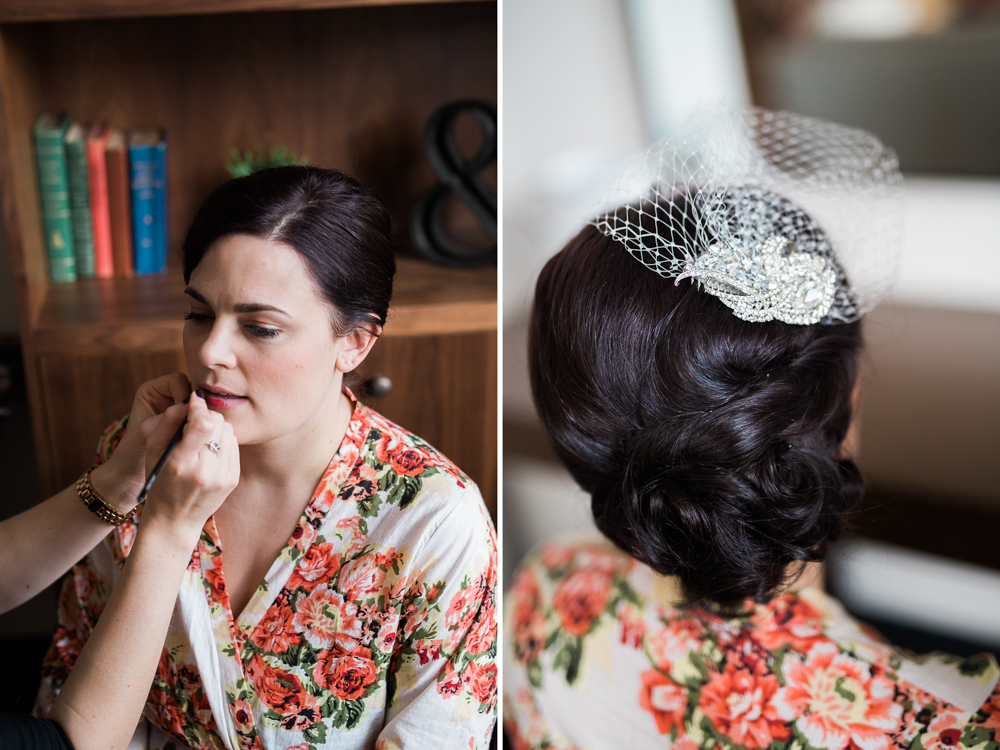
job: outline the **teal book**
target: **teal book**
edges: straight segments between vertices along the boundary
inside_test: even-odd
[[[76,264],[64,139],[72,121],[67,114],[60,122],[51,114],[41,114],[33,126],[44,234],[51,282],[58,283],[76,281]]]
[[[133,131],[129,138],[129,159],[132,200],[132,218],[135,271],[136,275],[161,273],[165,270],[167,251],[166,162],[166,139],[162,131]]]
[[[95,274],[95,250],[89,191],[89,176],[87,150],[87,130],[81,123],[74,123],[69,129],[65,138],[66,156],[70,198],[70,205],[77,276],[84,278],[93,278]]]

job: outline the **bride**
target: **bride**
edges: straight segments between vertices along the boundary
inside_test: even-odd
[[[433,447],[361,404],[342,381],[369,353],[385,323],[395,270],[387,212],[377,199],[343,172],[307,167],[282,167],[228,182],[210,194],[194,219],[183,246],[187,302],[184,345],[190,379],[175,374],[168,389],[181,399],[193,388],[233,427],[240,451],[240,483],[206,524],[185,576],[158,670],[133,747],[250,748],[488,746],[496,709],[496,537],[476,485]],[[60,597],[58,631],[45,663],[38,710],[47,711],[104,606],[131,546],[141,509],[75,567]],[[97,464],[111,459],[129,418],[110,426],[99,444]],[[141,475],[117,478],[117,486],[141,481]]]

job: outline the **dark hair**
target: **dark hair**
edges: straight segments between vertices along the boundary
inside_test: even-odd
[[[289,245],[299,252],[326,299],[335,309],[334,326],[338,336],[375,322],[385,326],[396,263],[390,237],[390,216],[380,201],[352,177],[339,171],[305,166],[286,166],[263,170],[222,184],[207,197],[197,212],[183,244],[184,280],[188,282],[192,273],[213,243],[226,235],[245,234]]]
[[[860,322],[834,325],[792,325],[777,321],[752,323],[741,320],[717,298],[684,281],[679,286],[639,264],[620,243],[589,225],[545,265],[538,280],[530,329],[530,372],[536,406],[558,455],[581,486],[592,495],[592,510],[598,527],[615,545],[661,574],[678,576],[687,603],[714,603],[730,609],[749,599],[765,603],[782,588],[791,563],[824,559],[827,544],[839,536],[863,489],[860,472],[852,461],[838,456],[850,423],[861,341]]]

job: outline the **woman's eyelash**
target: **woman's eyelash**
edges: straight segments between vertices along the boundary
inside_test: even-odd
[[[278,330],[261,326],[249,325],[246,329],[253,335],[262,338],[272,338],[278,335]]]
[[[252,325],[247,325],[246,330],[252,335],[259,338],[273,338],[279,334],[278,330],[262,326]],[[184,315],[184,319],[192,321],[196,323],[203,323],[210,320],[212,316],[201,313],[189,312]]]

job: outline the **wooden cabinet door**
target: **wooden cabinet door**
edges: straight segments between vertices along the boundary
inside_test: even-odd
[[[187,370],[182,351],[165,351],[93,356],[41,356],[38,360],[45,429],[47,433],[48,456],[38,456],[44,491],[51,494],[74,482],[93,462],[98,438],[110,423],[130,412],[136,391],[142,383],[164,374]]]

